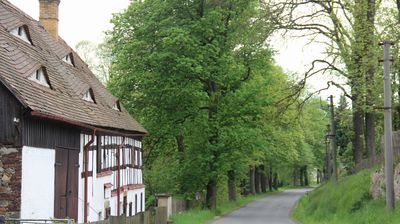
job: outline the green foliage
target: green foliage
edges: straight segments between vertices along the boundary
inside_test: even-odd
[[[226,196],[226,173],[231,170],[235,171],[237,183],[245,179],[250,166],[268,164],[274,169],[285,167],[289,170],[294,166],[311,164],[311,169],[322,164],[318,161],[322,156],[325,115],[319,108],[319,101],[314,99],[304,104],[302,112],[289,102],[300,100],[290,98],[281,100],[290,94],[290,82],[282,70],[273,64],[271,51],[265,43],[271,29],[261,14],[258,0],[216,1],[148,0],[132,2],[127,10],[113,18],[114,28],[110,33],[108,45],[111,49],[113,62],[108,86],[115,95],[119,97],[125,108],[139,120],[150,133],[145,139],[145,181],[150,193],[166,192],[181,195],[187,199],[193,199],[197,192],[203,195],[210,193],[210,185],[217,187],[218,196],[213,199],[223,203]]]
[[[337,134],[336,135],[338,150],[338,158],[339,162],[343,165],[343,169],[349,172],[354,166],[353,155],[351,145],[351,140],[354,134],[352,128],[352,112],[347,102],[346,97],[342,95],[340,98],[339,103],[336,110]]]
[[[370,168],[369,170],[364,170],[354,175],[343,177],[336,186],[332,183],[328,183],[302,197],[297,204],[292,214],[294,218],[302,223],[311,224],[334,224],[338,223],[343,224],[352,224],[354,223],[361,224],[382,223],[389,224],[400,223],[400,215],[398,207],[395,212],[391,213],[386,210],[385,203],[383,199],[373,200],[369,192],[369,188],[372,174],[375,170]]]

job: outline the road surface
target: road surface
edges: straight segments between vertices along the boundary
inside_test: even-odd
[[[295,204],[298,199],[306,192],[312,189],[295,189],[293,190],[287,190],[283,192],[270,195],[263,198],[250,203],[243,207],[219,218],[209,223],[210,224],[296,224],[289,217],[291,210]]]

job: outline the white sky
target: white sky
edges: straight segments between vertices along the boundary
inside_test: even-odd
[[[120,12],[129,5],[129,0],[61,0],[59,8],[59,35],[73,48],[79,41],[86,40],[97,42],[101,41],[104,31],[109,30],[112,28],[110,21],[112,17],[112,13]],[[35,19],[39,20],[39,0],[8,0],[13,4]]]
[[[327,56],[323,54],[324,50],[321,44],[315,42],[310,44],[308,37],[282,37],[278,34],[270,38],[270,44],[276,50],[275,59],[276,63],[283,68],[286,73],[291,74],[296,73],[298,78],[299,79],[304,77],[305,72],[310,69],[312,61],[316,59],[323,59]],[[341,79],[334,75],[324,74],[317,74],[306,80],[309,91],[312,92],[327,87],[327,82],[332,80],[341,84],[346,83]],[[329,90],[325,90],[321,92],[321,99],[326,100],[330,94],[335,96],[335,101],[338,101],[342,92],[332,85]],[[317,68],[321,65],[317,65]]]
[[[86,40],[97,43],[101,42],[104,35],[104,31],[110,30],[112,26],[110,22],[113,13],[120,12],[129,5],[129,0],[61,0],[59,8],[59,35],[73,48],[79,41]],[[307,40],[295,40],[291,39],[283,40],[279,38],[273,38],[271,44],[275,49],[279,49],[275,57],[277,64],[284,68],[284,70],[293,73],[297,73],[301,76],[307,69],[311,61],[318,56],[321,49],[315,46],[304,46]],[[39,15],[39,0],[8,0],[13,4],[38,21]],[[318,89],[326,86],[326,80],[320,76],[309,80],[309,85],[314,89]],[[337,90],[333,90],[322,94],[324,98],[330,94],[338,94]]]

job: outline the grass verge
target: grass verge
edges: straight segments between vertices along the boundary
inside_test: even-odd
[[[204,224],[213,219],[217,216],[220,216],[226,214],[251,202],[255,200],[276,192],[269,192],[269,193],[253,195],[244,197],[240,197],[234,202],[225,202],[218,205],[216,210],[212,210],[196,208],[183,212],[176,214],[172,216],[172,220],[174,224]]]
[[[303,196],[298,202],[292,213],[293,218],[303,224],[374,224],[378,223],[383,224],[396,224],[400,223],[400,215],[399,202],[396,209],[393,213],[386,210],[384,199],[373,200],[369,192],[372,171],[373,173],[376,169],[368,169],[360,172],[354,175],[342,178],[336,186],[331,183],[328,183],[313,191]]]

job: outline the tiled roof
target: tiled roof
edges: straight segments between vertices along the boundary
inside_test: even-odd
[[[60,38],[57,42],[39,22],[30,17],[7,1],[0,0],[0,82],[7,86],[21,103],[33,111],[61,119],[98,127],[133,132],[146,133],[146,130],[121,107],[121,112],[114,110],[113,106],[118,99],[111,94],[98,80],[76,53]],[[48,88],[28,79],[35,71],[44,66],[52,89]],[[33,46],[11,34],[10,30],[26,24]],[[83,95],[87,92],[90,87],[93,91],[96,103],[88,102],[82,99]],[[75,67],[62,60],[66,55],[72,53]]]

